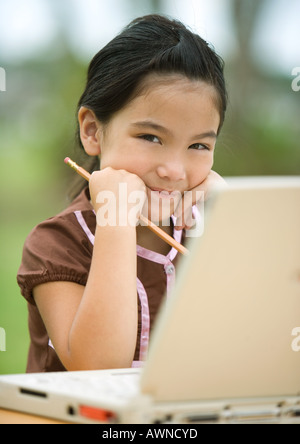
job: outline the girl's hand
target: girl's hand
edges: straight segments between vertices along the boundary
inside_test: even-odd
[[[198,204],[202,201],[206,201],[210,196],[212,191],[217,188],[222,187],[227,187],[227,184],[223,178],[219,174],[212,170],[211,170],[205,180],[196,187],[188,192],[183,196],[176,209],[174,215],[176,218],[176,224],[175,229],[179,230],[182,229],[189,229],[193,226],[195,222],[192,215],[192,207]]]
[[[103,226],[136,226],[140,214],[147,196],[146,193],[146,187],[144,183],[137,175],[130,173],[125,170],[116,170],[110,167],[105,168],[105,169],[92,173],[89,184],[91,199],[97,218],[98,225]]]

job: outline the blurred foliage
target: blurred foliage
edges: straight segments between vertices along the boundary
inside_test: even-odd
[[[300,111],[300,94],[292,90],[292,76],[284,77],[271,71],[267,72],[259,65],[252,50],[252,42],[255,36],[256,25],[265,6],[270,0],[231,0],[231,10],[237,45],[236,55],[230,60],[226,60],[226,69],[225,73],[229,91],[229,108],[216,157],[215,168],[223,175],[300,175],[300,151],[299,147],[300,133],[299,121]]]
[[[62,52],[62,45],[58,54],[48,54],[20,65],[6,67],[7,79],[7,91],[0,96],[0,122],[1,190],[0,200],[1,206],[1,258],[0,267],[1,285],[0,326],[6,330],[7,352],[0,352],[0,373],[25,372],[28,344],[26,301],[20,297],[20,292],[16,282],[16,274],[21,261],[22,248],[25,238],[34,225],[60,211],[67,204],[67,190],[73,175],[71,170],[63,162],[65,156],[73,157],[75,142],[74,132],[76,119],[75,114],[78,99],[85,83],[86,66],[70,53],[66,45]]]
[[[71,50],[63,32],[52,47],[45,53],[23,63],[9,65],[0,59],[0,66],[5,67],[7,80],[7,92],[0,92],[0,119],[1,193],[0,197],[1,249],[0,273],[1,287],[0,326],[6,329],[7,337],[7,352],[0,352],[0,373],[24,372],[28,342],[26,304],[21,297],[15,278],[21,260],[22,248],[26,236],[34,225],[58,212],[66,205],[68,185],[74,173],[63,164],[64,156],[74,157],[75,137],[76,105],[84,86],[87,66]],[[252,59],[244,32],[251,40],[251,30],[259,11],[259,2],[255,2],[249,25],[244,31],[240,20],[241,11],[233,0],[233,12],[235,16],[236,30],[241,46],[236,58],[226,61],[226,75],[228,83],[230,100],[227,118],[219,139],[216,152],[214,169],[224,176],[249,175],[295,175],[300,173],[300,149],[299,107],[300,93],[293,92],[291,87],[292,77],[282,77],[264,72]],[[161,2],[155,0],[154,9],[144,11],[147,13],[160,10]]]

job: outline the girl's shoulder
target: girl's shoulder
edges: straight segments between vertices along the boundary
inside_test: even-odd
[[[26,239],[24,248],[30,248],[30,245],[38,245],[40,249],[44,245],[50,247],[54,244],[61,246],[68,244],[79,237],[79,242],[81,242],[81,238],[87,237],[82,225],[82,219],[87,227],[88,226],[91,232],[95,232],[96,221],[95,214],[89,199],[89,195],[88,188],[86,188],[65,209],[56,215],[47,219],[35,226],[29,234]]]
[[[96,218],[89,200],[88,191],[84,190],[64,211],[40,223],[29,233],[24,244],[21,264],[18,273],[17,279],[23,295],[30,300],[32,290],[35,286],[45,282],[63,280],[76,282],[84,285],[87,279],[89,269],[92,255],[93,246],[87,234],[87,230],[92,234],[95,229],[96,223]]]

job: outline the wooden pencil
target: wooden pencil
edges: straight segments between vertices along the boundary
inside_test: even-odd
[[[188,250],[182,245],[149,220],[144,216],[140,214],[140,219],[148,228],[162,239],[171,246],[175,248],[179,252],[184,255],[188,255]],[[89,181],[91,175],[84,168],[80,167],[77,163],[73,161],[68,157],[64,158],[64,162],[77,172],[78,174],[86,180]]]

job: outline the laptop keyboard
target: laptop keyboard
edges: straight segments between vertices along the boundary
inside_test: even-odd
[[[74,396],[98,397],[106,396],[118,398],[119,400],[131,398],[138,394],[139,390],[139,381],[140,375],[139,371],[133,372],[120,371],[114,372],[62,372],[47,374],[38,374],[24,375],[24,379],[21,383],[23,387],[30,389],[43,391],[44,390],[49,393],[70,394]]]

